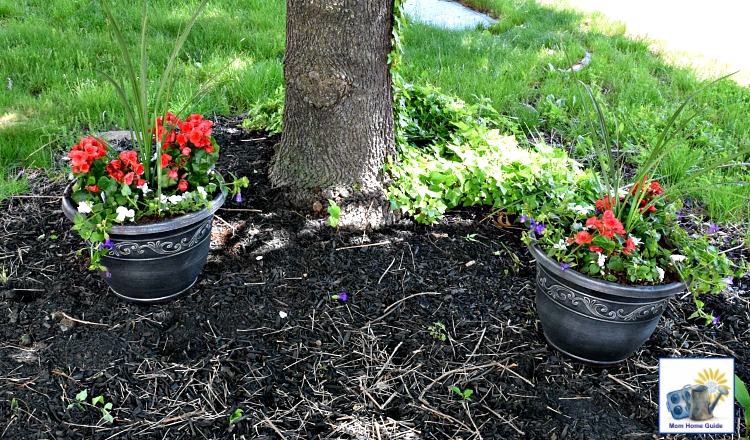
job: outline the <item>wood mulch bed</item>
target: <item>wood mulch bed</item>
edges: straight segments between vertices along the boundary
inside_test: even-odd
[[[140,306],[125,303],[110,293],[97,274],[88,272],[86,258],[75,254],[81,243],[61,213],[59,198],[65,183],[40,173],[30,175],[31,193],[2,202],[0,249],[0,437],[11,439],[237,439],[241,438],[404,439],[595,439],[682,438],[658,435],[658,359],[663,356],[728,356],[737,358],[737,373],[750,379],[748,279],[735,280],[735,288],[721,297],[705,298],[709,310],[721,316],[720,324],[708,327],[686,318],[695,310],[691,297],[672,300],[653,337],[627,362],[604,368],[573,361],[552,350],[545,342],[534,308],[534,265],[515,228],[496,228],[480,208],[451,211],[438,225],[427,227],[405,220],[391,227],[369,233],[338,231],[326,225],[322,214],[284,210],[279,202],[283,194],[270,188],[265,173],[277,139],[233,128],[236,121],[222,121],[217,131],[222,150],[221,172],[248,176],[252,182],[241,203],[226,202],[214,223],[212,251],[203,274],[190,295],[166,305]],[[81,390],[112,403],[113,423],[104,423],[100,409],[73,403]],[[749,249],[732,246],[730,233],[716,238],[736,255]],[[450,387],[474,390],[470,400],[462,400]],[[230,416],[239,408],[244,415],[230,425]],[[343,291],[349,295],[346,302],[330,299]]]

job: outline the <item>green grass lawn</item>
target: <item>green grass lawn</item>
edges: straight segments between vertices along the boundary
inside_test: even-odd
[[[625,38],[625,28],[600,16],[541,6],[530,0],[471,0],[500,21],[489,30],[447,31],[414,23],[406,27],[404,62],[399,71],[406,81],[422,84],[431,83],[470,102],[489,97],[501,114],[511,117],[530,135],[540,135],[585,158],[587,152],[578,141],[589,134],[583,121],[589,116],[582,107],[576,77],[594,88],[610,114],[618,119],[619,147],[637,161],[681,99],[699,87],[702,75],[687,69],[671,66],[664,55],[651,52],[648,42]],[[16,177],[16,167],[35,166],[48,167],[81,133],[122,127],[125,123],[113,90],[95,70],[101,70],[118,78],[123,76],[100,7],[93,1],[58,0],[54,2],[0,0],[0,104],[0,197],[23,189]],[[279,0],[213,0],[197,23],[178,62],[183,72],[174,94],[178,103],[215,72],[221,71],[221,84],[193,109],[203,114],[243,114],[255,101],[269,97],[282,82],[285,1]],[[692,107],[702,113],[688,125],[682,144],[666,162],[665,173],[688,173],[697,156],[709,157],[746,146],[750,138],[750,90],[727,80],[705,92]],[[163,0],[150,0],[149,56],[153,63],[148,74],[154,77],[165,64],[174,40],[198,0],[176,3]],[[706,180],[693,192],[720,221],[747,220],[749,189],[719,187]],[[140,6],[119,0],[114,2],[123,28],[136,48],[140,21]],[[590,52],[591,62],[574,76],[565,70]],[[733,169],[713,178],[748,179],[747,171]]]

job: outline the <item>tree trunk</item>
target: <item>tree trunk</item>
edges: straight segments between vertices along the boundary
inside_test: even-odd
[[[317,199],[358,194],[379,194],[383,201],[381,183],[383,166],[386,156],[395,152],[394,144],[391,81],[388,62],[393,22],[393,0],[287,0],[287,27],[284,77],[286,86],[282,136],[270,168],[270,179],[274,186],[288,188],[287,195],[292,203],[310,208]]]

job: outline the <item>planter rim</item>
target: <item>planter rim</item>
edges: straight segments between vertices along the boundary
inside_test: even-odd
[[[537,262],[549,271],[554,272],[558,277],[580,285],[584,285],[589,289],[628,298],[649,299],[655,299],[674,296],[684,291],[686,287],[685,282],[674,282],[666,284],[650,286],[631,286],[598,279],[585,275],[573,269],[562,270],[557,261],[551,258],[537,245],[529,245],[528,249]]]
[[[214,197],[211,202],[210,208],[206,208],[196,211],[165,218],[156,222],[144,224],[117,224],[113,225],[109,232],[111,234],[133,236],[165,232],[193,224],[211,216],[221,207],[226,199],[226,194],[220,190]],[[74,182],[70,182],[66,187],[62,201],[62,208],[63,212],[68,219],[73,221],[77,210],[69,196]]]

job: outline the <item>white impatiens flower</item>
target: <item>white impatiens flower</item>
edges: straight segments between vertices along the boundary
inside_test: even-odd
[[[601,253],[597,253],[598,255],[597,263],[599,267],[603,269],[606,261],[606,257],[605,255]]]
[[[142,191],[143,195],[145,195],[153,191],[150,189],[149,189],[147,181],[146,183],[145,181],[143,185],[136,187]]]
[[[198,186],[197,189],[198,192],[203,199],[206,199],[207,197],[207,193],[204,187],[200,186]]]
[[[583,206],[579,204],[570,204],[569,203],[568,208],[571,212],[581,215],[587,215],[591,213],[594,211],[593,207],[587,206]]]
[[[682,255],[674,254],[676,255],[670,255],[670,259],[674,262],[683,262],[687,260],[687,257]]]
[[[632,235],[629,236],[629,237],[632,241],[635,246],[639,246],[642,242],[641,239],[638,238]]]
[[[656,269],[659,275],[659,281],[661,282],[664,280],[665,272],[663,269],[657,266]]]
[[[552,247],[555,249],[563,250],[567,250],[567,245],[565,239],[561,239]]]
[[[85,214],[90,213],[92,212],[93,202],[83,201],[79,202],[77,210],[80,213]]]
[[[183,198],[181,195],[173,195],[168,197],[168,201],[172,204],[173,204],[175,205],[181,202]]]
[[[135,213],[133,209],[127,209],[129,208],[123,206],[119,206],[116,210],[117,216],[116,215],[116,220],[120,222],[124,221],[126,219],[130,219],[132,222],[134,219]]]

